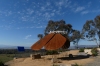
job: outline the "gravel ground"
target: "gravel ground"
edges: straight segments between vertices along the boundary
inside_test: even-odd
[[[85,65],[86,66],[100,66],[100,55],[96,57],[91,57],[95,59],[94,61]]]

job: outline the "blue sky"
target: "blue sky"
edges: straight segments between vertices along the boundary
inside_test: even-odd
[[[37,36],[39,34],[43,34],[44,32],[44,30],[49,20],[52,20],[57,21],[62,19],[66,21],[67,25],[68,23],[72,24],[73,28],[79,30],[81,30],[83,25],[86,21],[87,20],[93,19],[98,15],[100,14],[100,1],[98,0],[0,0],[0,45],[5,45],[22,46],[30,46],[34,43],[39,39]],[[92,42],[80,41],[79,44],[95,44]]]

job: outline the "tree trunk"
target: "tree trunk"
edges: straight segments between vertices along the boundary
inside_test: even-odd
[[[98,47],[99,49],[99,45],[97,41],[98,40],[95,40]]]
[[[100,48],[100,38],[99,41],[98,48]]]

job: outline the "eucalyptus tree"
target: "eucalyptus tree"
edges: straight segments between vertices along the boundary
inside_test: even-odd
[[[82,30],[85,37],[85,39],[87,39],[89,41],[95,41],[98,47],[99,47],[99,45],[97,41],[96,35],[100,34],[99,33],[98,29],[97,28],[96,22],[93,20],[90,20],[86,21],[86,22],[83,26],[83,30]]]
[[[45,35],[49,34],[50,31],[66,31],[68,33],[64,35],[68,36],[72,31],[72,25],[70,24],[65,24],[67,23],[63,20],[57,21],[50,20],[48,23],[48,25],[47,25],[44,33]]]
[[[99,15],[95,17],[94,21],[97,33],[97,35],[99,39],[99,47],[100,45],[100,15]]]
[[[46,35],[49,34],[50,31],[66,31],[68,33],[62,34],[62,35],[67,38],[69,38],[70,41],[73,42],[76,47],[78,47],[78,43],[81,37],[81,35],[80,31],[76,30],[73,29],[71,24],[65,24],[67,23],[63,20],[57,21],[50,20],[48,23],[48,25],[46,26],[44,34]]]
[[[78,44],[80,39],[82,39],[82,33],[81,35],[80,31],[76,30],[73,30],[72,35],[70,37],[70,42],[71,40],[77,49],[78,49]]]
[[[39,39],[43,38],[43,34],[38,34],[38,38],[41,38]]]

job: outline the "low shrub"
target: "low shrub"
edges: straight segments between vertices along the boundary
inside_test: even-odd
[[[61,65],[57,65],[53,64],[53,66],[59,66]]]
[[[56,51],[48,51],[47,50],[46,55],[50,55],[57,54],[59,53]]]
[[[75,64],[74,66],[83,66],[76,63]]]
[[[78,52],[84,52],[84,49],[82,48],[78,50],[80,51]]]
[[[98,54],[97,48],[93,48],[91,51],[93,56],[97,56]]]
[[[0,61],[0,66],[4,66],[4,63]]]

